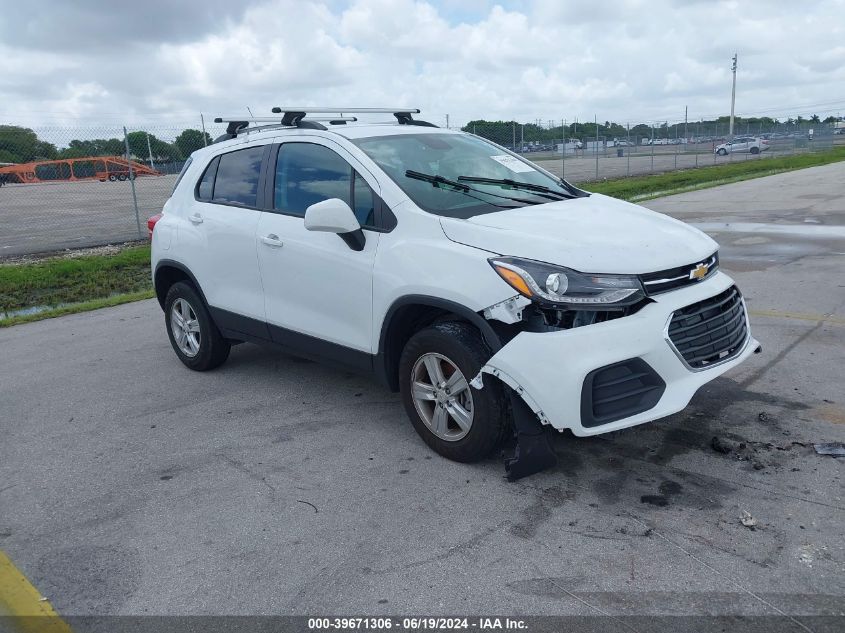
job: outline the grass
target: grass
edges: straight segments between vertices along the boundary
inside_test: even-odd
[[[153,293],[150,277],[150,247],[146,245],[126,248],[114,254],[88,255],[77,257],[55,257],[29,263],[0,265],[0,317],[7,313],[35,307],[46,308],[33,314],[15,315],[0,319],[0,327],[119,304],[151,297]]]
[[[626,177],[611,180],[586,183],[579,185],[589,191],[603,194],[629,201],[640,201],[667,195],[723,185],[804,168],[819,166],[845,160],[845,147],[838,147],[829,151],[738,162],[653,175]]]
[[[8,326],[150,298],[154,296],[150,278],[150,245],[123,248],[116,253],[88,255],[74,257],[60,256],[33,262],[0,264],[0,328]],[[670,194],[715,186],[845,160],[845,146],[830,151],[741,162],[654,175],[630,177],[584,184],[588,190],[631,201],[643,200]],[[36,313],[15,315],[3,318],[4,313],[28,309],[39,308]]]

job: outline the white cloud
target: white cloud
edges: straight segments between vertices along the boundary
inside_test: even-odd
[[[110,36],[110,49],[80,36],[77,46],[51,50],[48,38],[32,34],[40,23],[48,34],[58,29],[47,14],[27,22],[28,45],[4,36],[0,57],[6,61],[0,81],[0,119],[26,123],[168,122],[194,120],[200,111],[211,115],[244,112],[248,104],[257,116],[284,102],[295,104],[407,105],[423,107],[425,117],[440,124],[449,112],[453,123],[474,119],[593,119],[637,122],[647,119],[681,119],[686,105],[692,120],[729,111],[731,54],[739,51],[737,113],[783,115],[845,112],[845,1],[830,0],[802,3],[749,0],[741,2],[700,2],[676,0],[597,2],[526,1],[503,6],[480,0],[464,6],[453,1],[361,0],[342,5],[285,0],[265,0],[215,22],[206,14],[192,32],[173,37],[174,28],[162,28],[163,38],[155,40],[148,15],[136,16],[144,35],[122,47]],[[111,18],[126,33],[122,5],[112,5]],[[158,4],[156,19],[167,23],[169,13]],[[181,10],[178,19],[189,20],[190,10]],[[99,17],[96,25],[105,31],[110,27]]]

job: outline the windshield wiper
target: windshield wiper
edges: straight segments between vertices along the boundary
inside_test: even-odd
[[[427,174],[411,170],[406,170],[405,175],[406,177],[423,181],[428,182],[435,186],[438,186],[442,184],[449,186],[460,191],[469,191],[471,188],[467,185],[447,179],[439,175],[435,175]]]
[[[481,199],[469,193],[470,191],[484,195],[533,205],[538,203],[536,201],[524,198],[495,194],[471,187],[462,183],[447,179],[439,175],[433,175],[406,169],[405,176],[407,177],[431,183],[435,187],[440,188],[440,185],[445,185],[452,188],[458,192],[463,193],[488,204],[502,208],[518,208],[513,206],[496,205],[490,202]]]
[[[540,196],[555,200],[574,198],[574,196],[553,190],[546,186],[506,179],[498,179],[481,177],[465,176],[459,176],[458,181],[495,185],[533,192]]]

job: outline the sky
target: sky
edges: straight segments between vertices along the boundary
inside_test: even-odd
[[[274,105],[420,107],[423,118],[443,126],[447,113],[453,126],[475,119],[533,121],[609,120],[618,122],[683,121],[686,106],[690,121],[729,114],[732,54],[739,53],[736,110],[739,116],[845,115],[845,0],[729,0],[531,0],[496,2],[484,0],[367,0],[310,2],[285,0],[142,0],[135,2],[41,0],[5,3],[0,15],[0,122],[40,127],[195,123],[204,116],[266,115]]]

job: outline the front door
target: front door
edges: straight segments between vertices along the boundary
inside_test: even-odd
[[[274,340],[289,347],[300,348],[317,356],[333,357],[349,365],[366,364],[373,352],[372,329],[372,270],[380,233],[372,229],[375,221],[375,198],[373,190],[379,191],[376,180],[340,146],[326,139],[313,138],[306,141],[286,141],[279,148],[275,163],[267,171],[273,193],[272,209],[261,214],[258,227],[258,258],[264,291],[266,316]],[[336,234],[305,230],[304,215],[308,206],[330,198],[339,198],[350,204],[363,228],[366,241],[363,251],[354,251]]]

